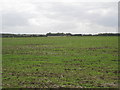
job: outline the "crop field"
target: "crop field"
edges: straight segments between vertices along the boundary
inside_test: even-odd
[[[67,37],[32,37],[10,38],[2,38],[2,70],[2,84],[3,88],[58,88],[62,87],[69,88],[118,88],[118,73],[120,72],[118,69],[118,63],[120,60],[118,60],[118,37],[116,36],[82,36],[78,37],[73,36]]]

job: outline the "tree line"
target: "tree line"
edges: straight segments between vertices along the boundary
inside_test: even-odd
[[[52,32],[45,34],[6,34],[4,33],[0,34],[0,37],[43,37],[56,36],[120,36],[120,33],[103,33],[93,34],[95,35],[91,34],[78,34],[64,33],[50,33]]]

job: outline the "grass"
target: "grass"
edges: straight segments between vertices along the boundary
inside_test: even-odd
[[[2,41],[3,39],[2,45],[3,43],[2,52],[2,66],[3,70],[2,75],[3,85],[2,83],[3,88],[56,88],[62,87],[71,88],[117,88],[118,86],[118,74],[120,71],[118,71],[118,37],[114,36],[84,36],[82,37],[38,37],[14,38],[3,38]]]

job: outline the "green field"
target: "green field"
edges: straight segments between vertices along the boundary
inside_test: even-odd
[[[120,71],[118,71],[118,37],[116,36],[87,36],[75,37],[71,37],[67,36],[69,37],[32,37],[10,38],[3,38],[2,45],[2,77],[2,82],[3,88],[57,88],[61,87],[72,88],[117,88],[118,86],[118,74]]]

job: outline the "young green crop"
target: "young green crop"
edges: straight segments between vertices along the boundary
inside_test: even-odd
[[[3,83],[2,82],[3,88],[56,88],[60,87],[75,88],[116,88],[118,87],[118,60],[118,37],[114,36],[87,36],[75,37],[71,37],[67,36],[69,37],[40,37],[8,38],[3,38],[2,41],[3,39],[2,45],[3,43],[2,52],[2,62],[3,70],[2,74],[4,75],[2,77]]]

